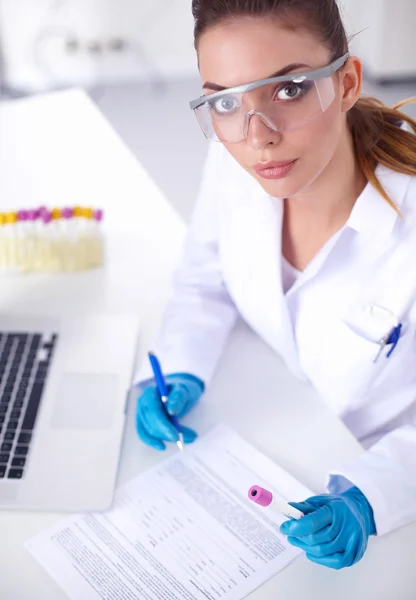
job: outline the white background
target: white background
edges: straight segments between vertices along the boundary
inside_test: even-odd
[[[142,59],[140,49],[144,49],[155,70],[170,78],[181,78],[198,74],[193,44],[193,22],[190,0],[0,0],[3,49],[9,83],[25,88],[44,88],[50,84],[57,85],[71,81],[92,84],[102,81],[119,81],[147,79],[150,74]],[[131,49],[119,54],[92,56],[84,49],[72,57],[66,53],[65,41],[74,35],[82,41],[99,40],[105,41],[113,37],[122,37],[129,42]]]

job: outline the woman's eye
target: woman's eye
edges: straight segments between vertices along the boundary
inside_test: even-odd
[[[217,100],[211,105],[211,109],[220,114],[226,114],[234,111],[239,108],[239,103],[237,98],[233,96],[226,96]]]
[[[289,83],[282,88],[277,91],[275,97],[280,100],[283,101],[293,100],[297,98],[302,95],[304,91],[303,87],[298,84],[293,83]]]

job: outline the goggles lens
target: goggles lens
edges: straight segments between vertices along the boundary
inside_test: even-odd
[[[195,109],[196,117],[205,136],[211,140],[233,143],[241,141],[247,137],[250,119],[254,115],[259,116],[269,128],[275,131],[288,131],[298,129],[324,113],[332,103],[335,97],[335,89],[332,77],[326,77],[313,81],[302,78],[293,82],[293,75],[291,80],[270,84],[266,83],[260,87],[249,91],[236,93],[226,90],[222,93],[216,95]]]

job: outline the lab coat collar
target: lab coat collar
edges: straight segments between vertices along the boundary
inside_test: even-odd
[[[351,228],[360,233],[384,237],[388,237],[392,232],[395,224],[399,216],[374,187],[369,182],[362,193],[358,198],[354,206],[346,225]],[[400,210],[412,178],[410,175],[405,175],[391,170],[383,166],[379,165],[376,169],[376,174],[380,182],[389,196],[393,201],[398,209]]]

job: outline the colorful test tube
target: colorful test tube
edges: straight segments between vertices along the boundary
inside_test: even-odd
[[[16,258],[18,267],[24,270],[28,270],[28,258],[27,235],[28,231],[27,227],[28,217],[28,211],[23,209],[17,212],[18,230],[17,228],[16,243]]]
[[[6,214],[6,256],[7,268],[10,270],[15,270],[17,265],[17,236],[16,225],[18,221],[18,217],[17,212],[10,212]]]
[[[74,208],[66,207],[62,209],[61,214],[63,221],[61,230],[62,234],[61,244],[63,267],[65,271],[73,271],[77,270],[77,229],[74,217]]]
[[[5,228],[6,222],[6,214],[0,212],[0,268],[2,269],[6,268],[7,264],[6,245],[6,232]]]
[[[95,234],[96,260],[96,264],[99,265],[104,262],[104,243],[102,233],[101,224],[104,218],[104,211],[101,209],[96,209],[94,212]]]
[[[104,214],[102,209],[96,209],[94,212],[93,216],[96,222],[100,223],[103,219]]]
[[[39,241],[40,235],[40,221],[42,210],[46,210],[45,206],[38,209],[29,209],[27,212],[27,238],[28,260],[28,268],[31,270],[36,270],[39,259],[40,247]]]
[[[293,507],[289,504],[276,498],[274,498],[272,493],[261,486],[255,485],[248,490],[248,497],[250,500],[263,507],[270,507],[287,517],[295,519],[299,519],[304,516],[302,512]]]

